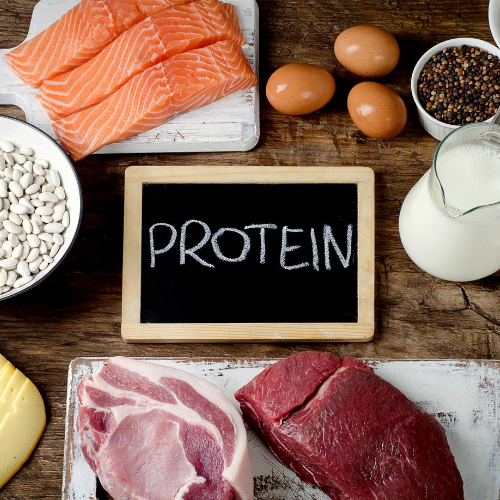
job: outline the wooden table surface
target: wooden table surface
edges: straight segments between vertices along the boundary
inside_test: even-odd
[[[60,498],[62,470],[67,373],[69,361],[78,356],[283,356],[305,349],[321,349],[344,355],[398,358],[500,358],[499,274],[474,283],[459,284],[435,279],[418,269],[405,254],[398,235],[398,212],[408,191],[429,167],[438,143],[424,132],[418,122],[409,89],[412,67],[424,51],[442,40],[466,35],[492,41],[488,23],[488,0],[457,2],[453,0],[260,0],[260,61],[262,128],[259,145],[249,153],[91,156],[76,165],[82,183],[84,202],[83,224],[74,248],[53,276],[26,295],[0,303],[0,351],[37,384],[47,404],[48,426],[32,458],[0,493],[2,499]],[[124,168],[136,164],[175,165],[219,164],[224,165],[282,165],[369,166],[376,172],[376,334],[373,342],[361,344],[127,345],[120,338]],[[346,109],[346,94],[356,80],[336,62],[332,48],[337,35],[344,29],[358,23],[372,23],[392,31],[400,43],[402,57],[396,70],[382,80],[403,95],[409,111],[409,122],[401,135],[388,142],[367,138],[353,126]],[[264,92],[266,80],[275,68],[290,62],[316,63],[333,72],[338,89],[331,103],[318,113],[302,117],[278,115],[267,103]],[[0,0],[0,47],[5,48],[19,44],[26,35],[35,0]],[[22,118],[24,113],[13,107],[1,107],[0,112]]]

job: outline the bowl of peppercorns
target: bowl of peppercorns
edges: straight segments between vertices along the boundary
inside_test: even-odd
[[[500,104],[500,48],[480,39],[468,38],[455,38],[436,45],[426,52],[417,63],[413,72],[411,82],[411,89],[420,121],[425,130],[436,139],[441,140],[452,131],[460,126],[480,122],[491,121]]]

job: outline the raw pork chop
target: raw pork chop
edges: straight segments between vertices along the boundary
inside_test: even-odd
[[[393,386],[376,375],[362,362],[354,358],[339,358],[329,353],[303,352],[289,357],[266,369],[236,393],[246,420],[263,439],[281,462],[290,467],[305,481],[316,483],[330,498],[348,500],[376,499],[381,500],[459,500],[464,498],[462,480],[449,447],[443,428],[433,417],[420,409]]]
[[[219,388],[208,382],[183,371],[139,361],[118,357],[108,360],[97,377],[84,377],[78,391],[81,406],[77,425],[83,452],[90,466],[98,475],[102,485],[115,499],[160,500],[253,500],[253,475],[247,447],[246,432],[240,414]]]

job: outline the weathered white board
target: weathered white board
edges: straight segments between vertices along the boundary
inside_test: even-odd
[[[260,133],[259,102],[258,86],[247,90],[237,92],[209,105],[182,115],[161,126],[121,142],[104,147],[98,153],[140,153],[230,151],[247,151],[257,144]],[[4,54],[12,49],[1,49],[0,54],[0,104],[10,104],[18,106],[25,112],[27,121],[55,138],[51,125],[51,121],[36,97],[38,90],[23,83],[9,68],[4,60]],[[242,31],[247,43],[243,50],[254,71],[258,74],[258,7],[255,0],[224,0],[236,5]],[[48,27],[76,4],[78,0],[41,0],[34,9],[27,39],[31,38]]]
[[[377,374],[397,387],[426,411],[434,415],[445,428],[449,443],[463,478],[466,500],[498,500],[500,491],[500,421],[498,413],[500,402],[500,362],[487,360],[482,361],[440,360],[366,360],[375,370]],[[105,497],[100,494],[95,475],[87,464],[81,451],[76,425],[79,408],[77,388],[84,375],[96,375],[103,366],[104,358],[79,358],[70,363],[68,384],[65,453],[64,459],[63,500],[100,500]],[[254,471],[256,500],[327,500],[326,496],[318,489],[301,481],[292,471],[280,464],[253,432],[248,430],[250,454]],[[209,380],[222,388],[227,396],[237,405],[233,393],[276,359],[223,359],[141,358],[161,365],[179,368]]]

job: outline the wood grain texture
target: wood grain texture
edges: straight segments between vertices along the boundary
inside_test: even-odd
[[[471,36],[493,41],[488,26],[488,1],[458,2],[451,0],[300,0],[260,0],[261,95],[271,72],[284,63],[305,62],[318,64],[333,72],[338,85],[336,96],[321,112],[302,117],[289,117],[276,113],[263,97],[260,145],[248,153],[92,156],[76,164],[85,196],[82,228],[74,248],[52,278],[24,296],[0,304],[0,351],[39,386],[48,408],[48,427],[31,459],[0,494],[8,500],[59,499],[61,495],[67,370],[70,360],[78,356],[223,356],[276,357],[307,349],[322,349],[345,355],[398,358],[500,358],[500,274],[476,282],[461,284],[444,282],[425,274],[410,262],[401,245],[397,226],[400,207],[409,189],[430,166],[437,143],[418,124],[409,89],[411,70],[422,53],[439,41],[458,36]],[[127,166],[134,165],[172,165],[182,170],[182,165],[336,165],[362,165],[374,168],[376,179],[376,332],[374,341],[366,344],[260,344],[160,345],[126,344],[120,339],[124,171]],[[401,43],[402,59],[394,72],[381,80],[400,92],[409,109],[409,123],[400,136],[388,142],[366,138],[353,126],[346,109],[347,90],[358,80],[345,72],[334,60],[333,43],[340,30],[365,21],[390,29]],[[5,48],[20,43],[26,35],[34,0],[0,0],[0,45]],[[23,117],[17,108],[2,108],[3,113]]]
[[[372,340],[374,333],[374,170],[361,167],[283,167],[279,169],[267,166],[186,166],[182,170],[161,166],[138,166],[128,168],[125,174],[123,278],[121,338],[129,342],[230,342],[276,342],[367,341]],[[227,184],[279,184],[283,182],[297,184],[342,184],[349,183],[356,184],[358,193],[357,222],[357,254],[358,322],[352,323],[215,323],[210,324],[180,323],[163,324],[141,323],[141,272],[142,196],[144,184],[204,183]]]

